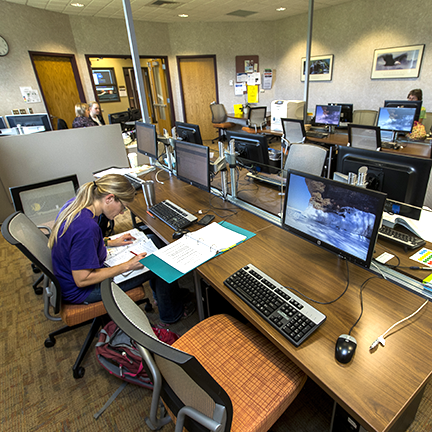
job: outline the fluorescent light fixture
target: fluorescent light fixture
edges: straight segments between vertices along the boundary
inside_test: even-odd
[[[179,14],[178,16],[182,18],[186,18],[189,16],[186,14]]]
[[[281,8],[277,8],[276,11],[284,11],[287,9],[284,7],[279,7]]]
[[[74,7],[80,7],[78,8],[84,7],[84,4],[79,3],[75,2],[77,3],[71,3],[70,5]]]

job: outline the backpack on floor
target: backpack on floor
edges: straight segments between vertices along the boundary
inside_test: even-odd
[[[137,348],[136,342],[131,339],[111,320],[100,332],[98,341],[96,345],[96,357],[100,364],[111,374],[123,380],[146,388],[153,389],[153,384],[144,369],[142,359]],[[160,340],[170,345],[176,341],[179,337],[177,334],[167,329],[161,329],[156,327],[152,327],[155,334]]]

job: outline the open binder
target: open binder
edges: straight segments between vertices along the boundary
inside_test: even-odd
[[[152,254],[147,256],[140,262],[154,273],[169,283],[173,282],[200,265],[214,257],[234,247],[238,244],[256,235],[244,229],[224,221],[218,224],[213,223],[197,231],[189,233],[178,240],[160,249]]]

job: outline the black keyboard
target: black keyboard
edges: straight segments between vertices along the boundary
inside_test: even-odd
[[[325,321],[326,316],[251,264],[244,267],[225,280],[223,283],[235,293],[294,345],[298,347]]]
[[[308,131],[306,134],[307,138],[308,136],[316,138],[323,139],[327,137],[328,137],[328,133],[324,133],[313,131]]]
[[[165,200],[148,209],[150,213],[154,215],[176,231],[183,229],[197,221],[197,217],[188,212],[172,202],[168,200]]]
[[[124,173],[124,177],[126,177],[135,189],[135,190],[139,190],[142,189],[142,185],[145,181],[138,178],[132,175],[126,173],[125,175]]]
[[[423,239],[409,234],[402,233],[391,228],[383,225],[378,232],[379,237],[389,240],[409,249],[414,249],[419,248],[425,245],[427,243]]]

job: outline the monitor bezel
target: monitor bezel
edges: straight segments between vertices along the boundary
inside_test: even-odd
[[[337,127],[340,123],[340,118],[342,107],[339,105],[331,105],[317,104],[315,108],[315,113],[314,124],[318,125],[333,126]],[[318,107],[329,107],[330,105],[333,109],[335,107],[339,107],[339,116],[337,124],[331,123],[332,124],[328,123],[317,122],[317,115]]]
[[[16,119],[27,117],[40,117],[45,128],[45,132],[52,131],[53,131],[53,129],[49,115],[46,113],[34,113],[32,114],[8,115],[5,116],[5,117],[9,126],[9,128],[15,128],[20,123],[15,121],[18,120]],[[32,127],[30,126],[21,126],[24,127]],[[12,124],[11,122],[12,119]]]
[[[421,111],[423,101],[398,100],[385,100],[384,103],[384,107],[386,108],[390,107],[395,108],[399,107],[404,108],[409,108],[415,106],[416,110],[414,120],[418,122]],[[392,106],[392,105],[396,105],[397,106]]]
[[[350,116],[350,120],[346,120],[344,119],[342,120],[346,123],[352,123],[353,119],[353,104],[347,103],[328,103],[328,105],[333,106],[342,106],[341,111],[339,124],[341,122],[342,112],[344,107],[347,108],[348,108]]]
[[[377,120],[377,126],[380,127],[380,130],[396,132],[396,133],[400,132],[401,133],[411,133],[414,125],[415,117],[415,111],[414,114],[413,119],[410,130],[392,129],[380,126],[380,119],[381,113],[385,110],[391,109],[398,110],[415,110],[415,108],[407,108],[387,107],[380,107],[379,110]]]
[[[199,125],[195,124],[177,121],[175,121],[176,134],[178,138],[177,139],[179,138],[178,128],[190,131],[193,131],[193,133],[195,137],[198,142],[194,142],[194,144],[201,145],[203,145],[203,143]],[[182,141],[191,142],[185,140],[180,139],[178,140]]]
[[[210,192],[210,151],[209,147],[203,145],[192,143],[186,141],[180,140],[175,140],[174,148],[176,164],[176,174],[177,178],[187,183],[207,192]],[[179,144],[188,147],[195,148],[201,152],[206,153],[205,157],[207,162],[207,167],[206,184],[202,184],[195,181],[179,173],[179,167],[181,167],[181,161],[179,164],[179,159],[177,156],[177,148]]]
[[[145,155],[149,157],[157,160],[158,156],[158,144],[157,137],[156,126],[150,123],[138,122],[138,120],[135,124],[136,131],[137,149],[138,152]],[[154,137],[154,152],[149,151],[141,149],[140,149],[139,145],[138,134],[138,128],[140,128],[141,127],[154,130],[153,131]]]
[[[386,198],[386,194],[379,192],[339,182],[323,177],[315,176],[307,173],[289,169],[287,170],[285,195],[284,202],[282,224],[283,229],[305,240],[346,260],[361,267],[369,268],[374,254],[374,250],[378,235],[378,231],[381,225],[384,206]],[[305,232],[286,224],[286,215],[287,203],[289,192],[289,188],[291,175],[295,175],[313,180],[322,182],[326,184],[332,184],[336,187],[375,196],[378,197],[377,208],[381,210],[381,214],[376,215],[366,258],[361,258],[334,246]]]
[[[349,124],[348,127],[348,143],[350,143],[350,146],[353,147],[352,144],[352,128],[360,129],[364,129],[371,130],[375,131],[376,137],[377,146],[376,149],[377,150],[381,148],[381,129],[377,126],[364,125],[354,124]]]

